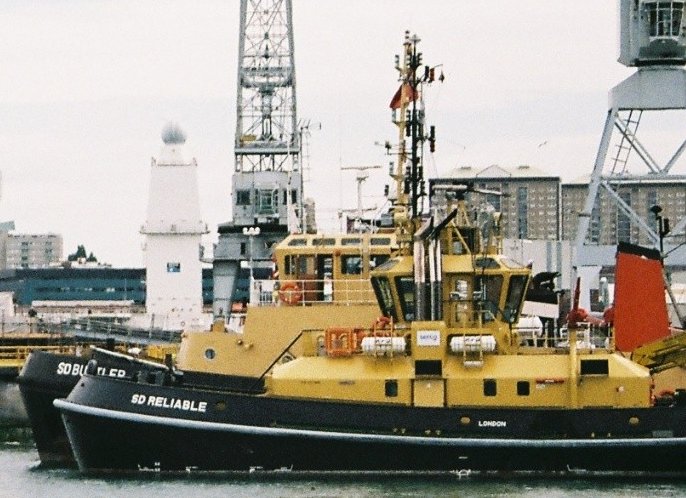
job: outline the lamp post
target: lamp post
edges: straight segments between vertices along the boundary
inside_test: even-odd
[[[669,223],[669,219],[665,218],[661,215],[662,209],[660,205],[655,205],[650,208],[650,211],[654,214],[657,224],[659,243],[660,257],[664,259],[664,237],[669,234],[671,230]]]
[[[259,227],[244,227],[242,231],[249,239],[249,260],[250,282],[250,302],[254,302],[253,294],[255,289],[254,280],[253,257],[253,238],[261,233]]]

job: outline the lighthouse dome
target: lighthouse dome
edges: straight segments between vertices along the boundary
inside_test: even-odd
[[[164,143],[168,145],[179,144],[184,144],[186,140],[185,134],[181,128],[175,123],[169,123],[162,129],[162,139]]]

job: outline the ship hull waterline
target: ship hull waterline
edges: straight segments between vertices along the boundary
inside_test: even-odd
[[[682,407],[559,410],[541,409],[424,408],[281,399],[262,396],[206,392],[160,386],[142,386],[122,381],[109,384],[109,403],[100,395],[95,403],[83,403],[76,388],[67,400],[54,401],[61,412],[80,470],[87,473],[155,471],[168,472],[210,472],[290,469],[294,471],[381,472],[481,471],[486,472],[610,472],[615,473],[686,474],[686,438],[682,432],[686,424],[686,410]],[[630,427],[629,419],[639,422],[615,436],[608,428]],[[84,375],[81,384],[98,380]],[[668,427],[679,427],[677,435]]]

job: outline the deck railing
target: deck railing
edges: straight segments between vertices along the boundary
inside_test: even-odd
[[[343,279],[339,280],[325,279],[293,279],[280,281],[274,280],[253,280],[251,288],[250,297],[250,304],[254,306],[273,306],[340,305],[375,304],[376,300],[369,279]]]

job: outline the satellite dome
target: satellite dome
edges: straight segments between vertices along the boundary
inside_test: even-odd
[[[162,139],[165,144],[182,144],[186,142],[186,137],[184,133],[178,125],[174,123],[168,123],[164,128],[162,132]]]

